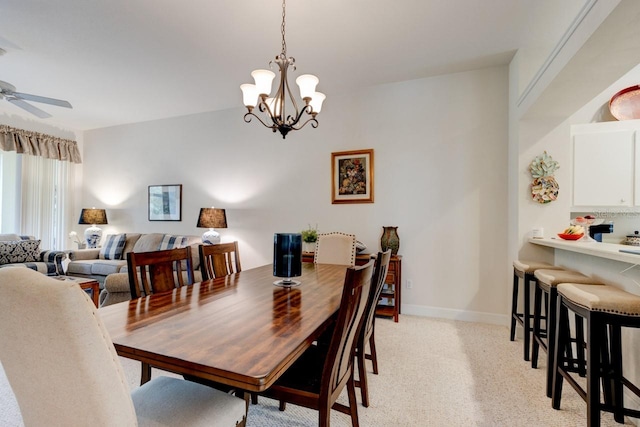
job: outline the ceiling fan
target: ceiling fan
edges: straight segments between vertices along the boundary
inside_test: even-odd
[[[29,101],[43,103],[68,108],[72,108],[71,104],[67,101],[34,95],[14,91],[16,88],[12,85],[4,81],[0,81],[0,99],[4,99],[40,118],[47,118],[52,116],[50,114],[26,102]]]

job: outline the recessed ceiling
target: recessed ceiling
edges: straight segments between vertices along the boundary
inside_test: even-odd
[[[11,83],[20,92],[67,100],[74,106],[72,110],[46,105],[37,105],[54,116],[46,122],[71,129],[83,130],[231,108],[243,108],[239,84],[251,81],[250,71],[265,67],[281,50],[280,26],[282,9],[280,0],[135,0],[63,0],[52,2],[22,0],[3,3],[0,15],[0,48],[7,52],[0,57],[0,80]],[[332,96],[362,87],[505,64],[509,62],[519,45],[530,2],[526,0],[399,0],[395,1],[335,0],[289,0],[286,11],[287,54],[296,58],[297,73],[315,73],[320,79],[319,90],[327,94],[328,108]],[[25,112],[6,102],[0,102],[0,113],[22,116]]]

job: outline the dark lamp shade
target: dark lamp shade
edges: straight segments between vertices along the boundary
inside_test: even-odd
[[[277,277],[288,278],[301,276],[302,270],[302,237],[300,233],[276,233],[274,236],[274,248],[273,275]]]
[[[78,224],[84,224],[97,225],[108,224],[106,213],[105,209],[98,209],[92,208],[90,209],[86,208],[81,210],[81,212]]]
[[[225,209],[211,208],[201,208],[197,224],[197,228],[227,228],[227,224],[226,215]]]

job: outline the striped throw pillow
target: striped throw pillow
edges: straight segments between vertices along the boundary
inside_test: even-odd
[[[118,260],[122,259],[123,254],[126,241],[126,234],[120,234],[116,235],[108,235],[105,240],[100,250],[99,255],[99,259],[112,260]]]
[[[185,247],[188,240],[188,238],[184,236],[167,235],[165,234],[157,250],[164,250],[181,248]]]

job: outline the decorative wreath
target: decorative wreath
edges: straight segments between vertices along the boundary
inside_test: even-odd
[[[542,155],[537,156],[531,163],[529,168],[533,179],[531,186],[531,192],[533,200],[542,204],[548,203],[557,199],[559,191],[559,185],[553,176],[555,172],[559,167],[558,162],[553,160],[551,156],[545,151]]]

